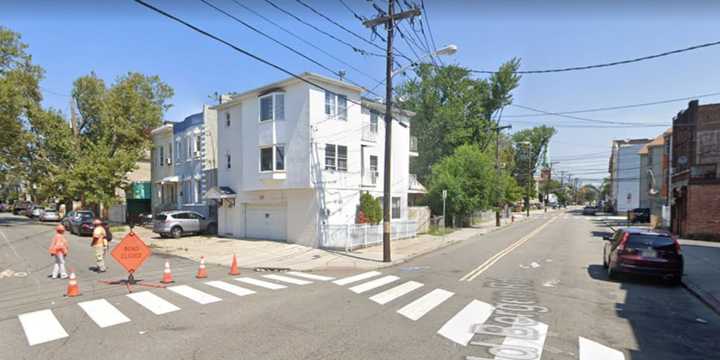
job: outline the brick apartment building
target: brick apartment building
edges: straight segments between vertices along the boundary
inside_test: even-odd
[[[710,239],[720,239],[720,104],[699,105],[697,99],[688,103],[688,108],[680,112],[673,120],[671,155],[672,161],[671,193],[672,197],[671,222],[673,232],[683,237]]]

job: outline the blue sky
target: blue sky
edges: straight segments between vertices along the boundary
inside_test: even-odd
[[[177,121],[201,109],[213,92],[243,91],[287,76],[152,12],[131,1],[33,1],[30,6],[25,1],[5,0],[0,15],[0,24],[21,33],[35,61],[47,71],[42,84],[46,105],[67,111],[72,80],[93,71],[108,82],[129,71],[158,75],[174,88],[173,107],[166,115],[167,120]],[[453,1],[425,0],[430,26],[437,45],[453,43],[459,47],[459,53],[443,61],[475,69],[492,70],[511,57],[521,57],[522,68],[528,70],[592,64],[642,56],[708,42],[720,40],[720,31],[713,16],[720,8],[710,1],[635,1],[631,7],[615,0],[592,5],[587,2]],[[514,94],[516,103],[549,111],[563,111],[646,102],[720,92],[720,45],[644,62],[602,69],[554,74],[525,75]],[[198,1],[147,1],[295,72],[311,71],[326,74],[324,70],[269,41]],[[551,158],[560,161],[556,168],[579,173],[606,167],[610,141],[615,138],[654,137],[665,128],[560,128],[551,145]],[[384,77],[384,60],[360,55],[289,17],[260,0],[251,0],[245,4],[376,78]],[[345,69],[349,79],[370,86],[370,80],[290,36],[228,0],[209,0],[227,11],[307,54],[333,69]],[[672,117],[688,103],[682,102],[631,109],[578,114],[584,117],[604,120],[671,124]],[[272,0],[305,20],[359,47],[371,48],[303,7],[294,0]],[[338,0],[303,0],[356,32],[369,37],[368,32]],[[506,118],[515,131],[536,122],[551,125],[584,124],[580,121],[548,116],[527,118]],[[370,18],[375,13],[367,0],[344,0],[359,14]],[[528,110],[508,108],[504,115],[527,114]],[[398,47],[403,53],[412,54],[403,41],[397,38]],[[720,102],[720,96],[699,99],[701,103]],[[385,0],[375,0],[385,8]]]

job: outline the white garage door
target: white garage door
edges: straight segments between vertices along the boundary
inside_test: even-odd
[[[248,205],[247,210],[247,237],[261,239],[281,240],[285,241],[287,238],[286,226],[287,222],[286,207],[282,206],[258,206]]]

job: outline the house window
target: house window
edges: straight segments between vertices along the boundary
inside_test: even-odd
[[[182,148],[182,144],[180,140],[181,139],[176,139],[175,143],[176,151],[176,155],[177,159],[175,160],[179,161],[181,160]]]
[[[194,194],[195,196],[194,203],[200,203],[201,201],[201,196],[202,192],[201,185],[202,185],[200,180],[196,180],[195,183]]]
[[[269,148],[264,148],[260,149],[260,170],[263,171],[272,171],[273,169],[273,151],[272,147],[267,147]]]
[[[347,96],[341,95],[326,91],[325,94],[325,114],[330,117],[334,116],[341,120],[347,120]]]
[[[391,215],[392,219],[399,219],[401,216],[401,198],[399,197],[392,197],[391,200],[392,204],[391,211]]]
[[[229,112],[229,111],[225,113],[226,127],[230,127],[231,125],[231,116]]]
[[[172,165],[173,153],[173,147],[172,143],[168,145],[168,156],[167,161],[168,165]]]
[[[160,166],[163,166],[164,160],[164,146],[161,146],[158,148],[159,152],[159,160]]]
[[[199,157],[202,146],[201,141],[202,143],[202,137],[198,134],[194,136],[195,142],[195,150],[194,148],[197,157]]]
[[[370,159],[370,170],[371,174],[377,174],[378,172],[378,157],[374,155],[371,155],[369,161]]]
[[[232,166],[232,161],[231,154],[230,152],[226,152],[226,163],[227,169],[230,169]]]
[[[189,135],[185,137],[186,156],[186,160],[190,160],[192,157],[192,145],[191,138]]]
[[[284,161],[284,146],[280,145],[276,145],[275,148],[275,170],[285,170]]]
[[[273,121],[284,120],[284,93],[275,93],[264,96],[260,98],[260,122],[269,121]]]
[[[376,133],[378,132],[378,126],[379,114],[377,111],[371,110],[370,115],[370,128],[371,132]]]
[[[325,170],[334,170],[346,172],[348,168],[347,166],[348,158],[347,150],[347,146],[338,145],[330,144],[326,144],[325,151]]]

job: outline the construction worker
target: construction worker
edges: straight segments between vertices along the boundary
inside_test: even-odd
[[[107,235],[100,219],[95,219],[93,222],[94,227],[93,232],[91,246],[94,248],[97,266],[96,269],[97,272],[104,272],[107,270],[105,265],[104,258],[108,246]]]
[[[65,266],[65,257],[68,255],[69,247],[68,243],[63,234],[64,234],[65,229],[63,225],[59,224],[56,228],[56,233],[52,240],[49,250],[50,255],[53,256],[55,261],[53,267],[52,273],[47,276],[55,279],[59,278],[66,279],[68,276]]]

